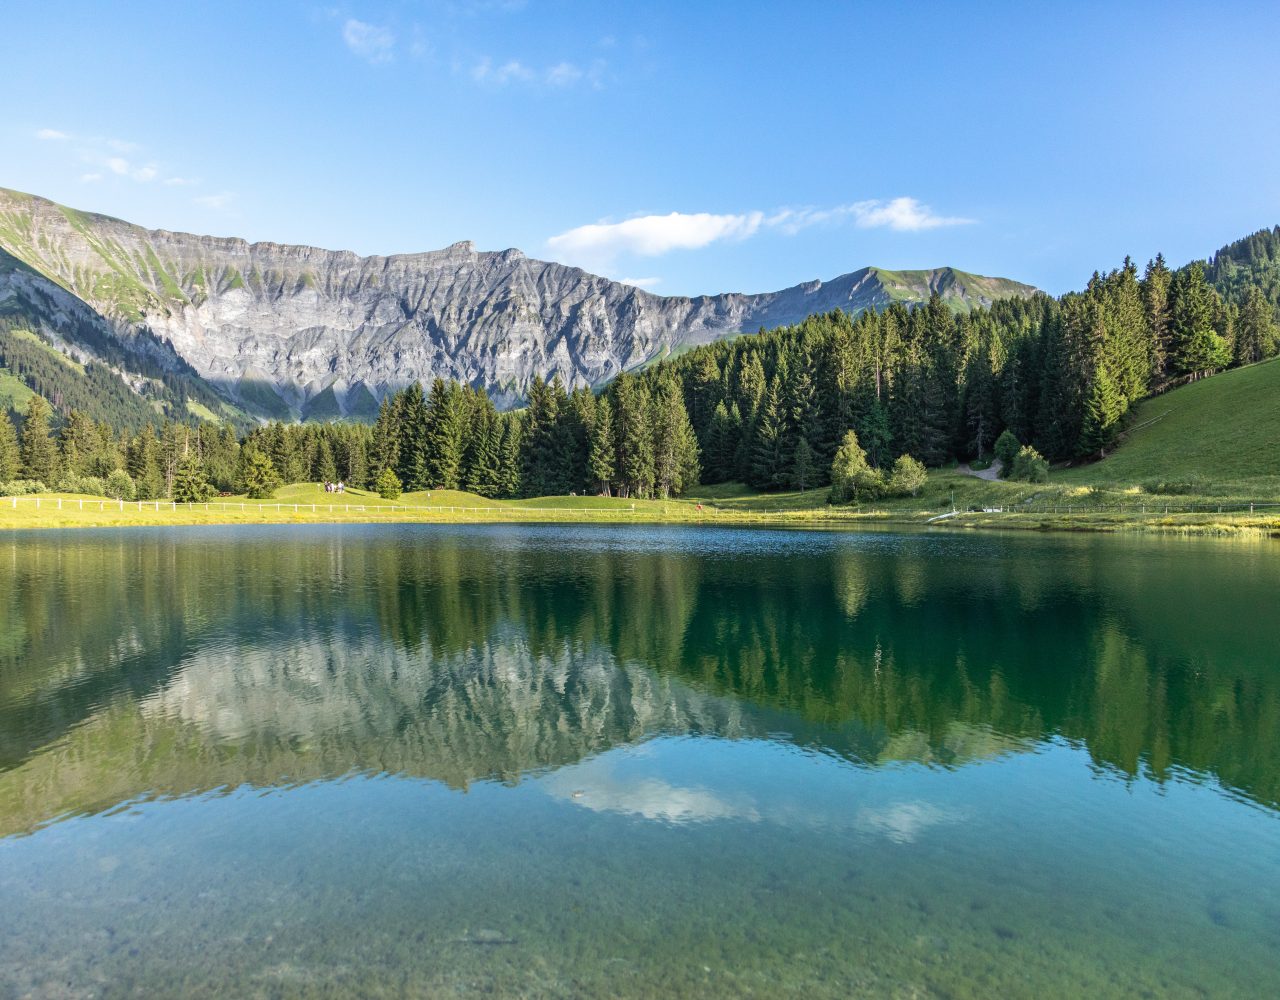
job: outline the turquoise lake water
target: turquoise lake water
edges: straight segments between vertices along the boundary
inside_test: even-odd
[[[1077,536],[570,526],[267,527],[15,533],[0,541],[0,996],[780,996],[813,997],[1280,996],[1280,547],[1274,542]]]

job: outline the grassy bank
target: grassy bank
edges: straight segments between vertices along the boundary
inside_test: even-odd
[[[1147,498],[1147,511],[1141,511],[1141,498],[1129,493],[1061,485],[1039,486],[983,481],[948,470],[935,471],[919,497],[848,507],[827,506],[825,490],[760,495],[736,484],[703,489],[698,496],[672,501],[638,501],[596,497],[548,497],[516,501],[497,501],[458,491],[435,491],[407,494],[393,502],[356,490],[337,497],[310,483],[281,488],[273,500],[257,501],[241,497],[220,498],[204,506],[151,501],[138,504],[72,494],[51,494],[0,500],[0,529],[239,524],[389,523],[689,523],[822,525],[833,524],[928,524],[931,518],[960,511],[935,524],[943,528],[983,528],[1181,531],[1195,533],[1280,532],[1280,506],[1250,513],[1165,511],[1165,506],[1207,501],[1205,497]]]

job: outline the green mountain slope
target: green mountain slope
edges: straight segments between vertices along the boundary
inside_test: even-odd
[[[1280,357],[1266,362],[1225,372],[1145,401],[1136,408],[1132,427],[1114,453],[1100,462],[1055,474],[1061,481],[1118,485],[1167,484],[1212,484],[1215,489],[1226,489],[1229,485],[1280,484]]]

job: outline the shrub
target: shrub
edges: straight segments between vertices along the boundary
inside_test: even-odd
[[[105,483],[101,478],[92,476],[82,476],[72,473],[66,473],[59,482],[59,488],[62,492],[82,494],[97,496],[105,496]]]
[[[1164,480],[1147,481],[1142,487],[1146,493],[1164,495],[1200,495],[1205,494],[1208,483],[1203,477],[1195,473],[1190,473]]]
[[[909,455],[904,454],[895,461],[888,483],[888,492],[896,497],[917,496],[927,481],[927,471],[924,465]]]
[[[398,499],[401,495],[402,485],[399,479],[391,468],[388,466],[383,468],[377,479],[375,488],[381,498],[389,500]]]
[[[1011,476],[1011,471],[1019,453],[1021,445],[1017,438],[1010,430],[1006,429],[999,437],[994,446],[994,455],[1002,464],[1001,476],[1007,478]]]
[[[9,496],[21,496],[48,492],[46,485],[38,480],[26,480],[20,479],[0,484],[0,495]]]
[[[135,496],[135,487],[132,479],[127,472],[122,469],[116,469],[111,471],[106,480],[105,487],[105,495],[115,500],[133,500]]]
[[[1024,446],[1018,451],[1008,478],[1031,483],[1045,483],[1048,479],[1048,462],[1032,446]]]

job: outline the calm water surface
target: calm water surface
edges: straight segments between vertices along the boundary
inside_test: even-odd
[[[650,528],[381,526],[110,531],[5,535],[0,541],[0,996],[226,995],[827,996],[1280,996],[1280,547],[1272,542]]]

